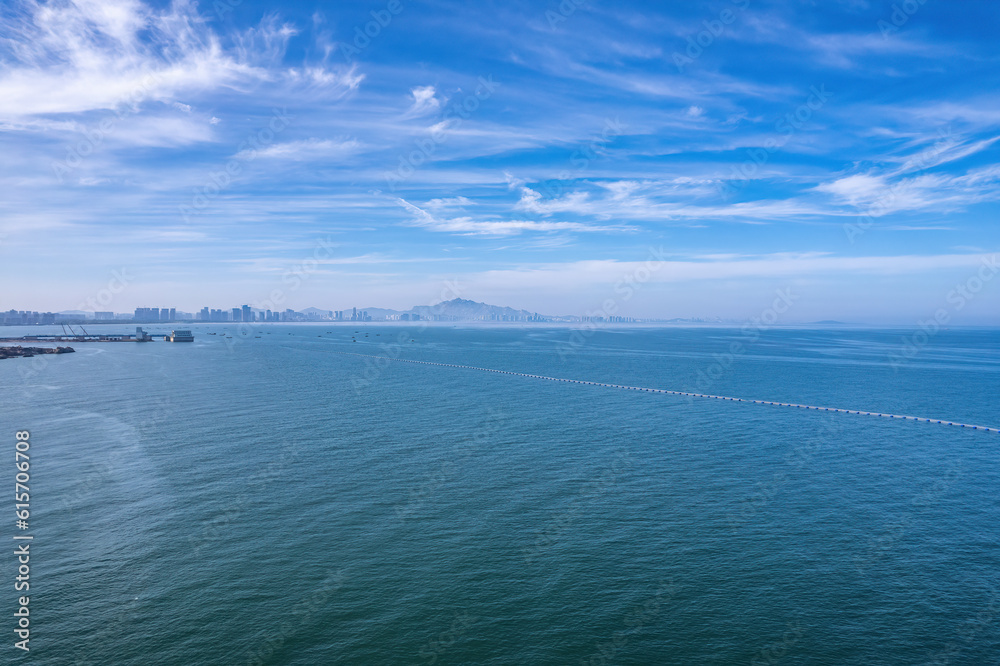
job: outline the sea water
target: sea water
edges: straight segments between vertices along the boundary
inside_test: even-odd
[[[15,650],[14,497],[0,532],[9,553],[1,559],[6,663],[97,664],[1000,664],[1000,435],[939,425],[656,394],[388,360],[412,359],[591,381],[892,413],[1000,427],[1000,330],[954,329],[921,336],[910,330],[608,327],[592,328],[391,324],[196,324],[194,343],[75,343],[76,353],[0,361],[5,482],[14,490],[14,432],[31,432],[31,652]],[[6,328],[8,335],[44,330]]]

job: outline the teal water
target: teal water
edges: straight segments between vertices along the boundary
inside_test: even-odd
[[[31,430],[32,637],[30,655],[3,648],[14,664],[1000,664],[1000,435],[933,425],[615,390],[451,368],[384,362],[334,352],[350,352],[469,365],[559,377],[895,413],[1000,427],[1000,330],[941,330],[902,363],[892,361],[913,331],[772,329],[756,340],[737,329],[620,328],[579,335],[558,327],[515,328],[260,324],[245,336],[232,325],[195,326],[195,344],[76,344],[77,354],[0,361],[1,426],[12,452],[14,430]],[[12,644],[15,558],[0,559],[6,627],[0,627]],[[14,516],[0,524],[0,537],[11,544]]]

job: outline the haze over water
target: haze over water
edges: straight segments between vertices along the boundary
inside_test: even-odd
[[[0,365],[3,432],[31,429],[33,485],[33,664],[564,664],[990,664],[999,656],[998,435],[927,424],[676,397],[365,358],[335,352],[381,355],[605,382],[914,415],[1000,426],[1000,330],[944,329],[901,368],[887,362],[910,331],[782,329],[750,342],[737,328],[614,328],[596,331],[570,353],[557,353],[571,332],[563,327],[256,325],[245,339],[225,340],[235,325],[196,325],[194,344],[77,344],[77,354],[7,360]],[[747,352],[725,358],[733,341],[743,341]]]

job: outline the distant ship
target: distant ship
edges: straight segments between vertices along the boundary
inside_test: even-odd
[[[190,330],[182,329],[173,330],[170,335],[166,336],[163,340],[173,342],[193,342],[194,338]]]

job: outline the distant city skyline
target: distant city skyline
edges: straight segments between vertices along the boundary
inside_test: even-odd
[[[343,322],[404,321],[456,321],[463,320],[540,322],[549,320],[537,313],[514,311],[510,308],[455,299],[417,312],[419,305],[405,312],[379,308],[361,308],[353,307],[349,310],[327,310],[308,308],[301,312],[291,309],[276,311],[255,308],[249,305],[229,308],[203,308],[195,313],[164,307],[160,308],[140,307],[129,313],[118,313],[111,311],[70,311],[48,312],[11,310],[0,313],[0,325],[22,325],[53,324],[83,321],[98,323],[122,322],[143,323],[169,323],[181,321],[189,322],[222,323],[228,322],[249,323],[301,322],[314,321]],[[632,318],[622,317],[609,317],[607,321],[628,322]],[[463,312],[456,311],[455,307],[467,309]],[[594,319],[586,316],[580,320]],[[474,312],[467,311],[470,305]]]
[[[541,312],[576,314],[601,311],[610,298],[619,316],[750,319],[768,307],[780,289],[798,297],[782,321],[831,319],[915,325],[943,308],[956,323],[1000,324],[1000,281],[992,279],[1000,247],[1000,76],[994,59],[1000,4],[911,3],[853,0],[811,4],[736,0],[701,3],[406,3],[280,3],[46,2],[15,0],[0,7],[0,139],[4,147],[0,225],[0,309],[124,311],[166,302],[193,313],[208,303],[250,303],[267,309],[342,308],[345,300],[400,309],[459,296]]]
[[[968,281],[950,291],[947,297],[948,308],[937,308],[931,317],[914,322],[893,323],[850,320],[800,320],[787,316],[799,298],[791,289],[776,290],[774,300],[756,316],[744,320],[718,317],[635,317],[618,313],[617,301],[609,299],[599,308],[582,313],[560,314],[534,312],[459,298],[430,305],[417,305],[405,310],[374,307],[331,310],[313,307],[296,310],[290,308],[280,311],[254,307],[247,304],[230,308],[211,308],[206,306],[194,313],[174,308],[140,307],[131,312],[64,310],[58,311],[16,310],[0,311],[0,324],[8,325],[29,324],[54,324],[84,321],[95,323],[125,322],[140,323],[202,322],[207,323],[348,322],[425,321],[429,322],[472,321],[570,323],[684,323],[738,325],[768,329],[785,325],[824,324],[926,328],[944,325],[991,326],[992,322],[978,323],[953,316],[974,300],[990,277],[983,280]],[[988,275],[991,266],[984,263],[979,274]]]

